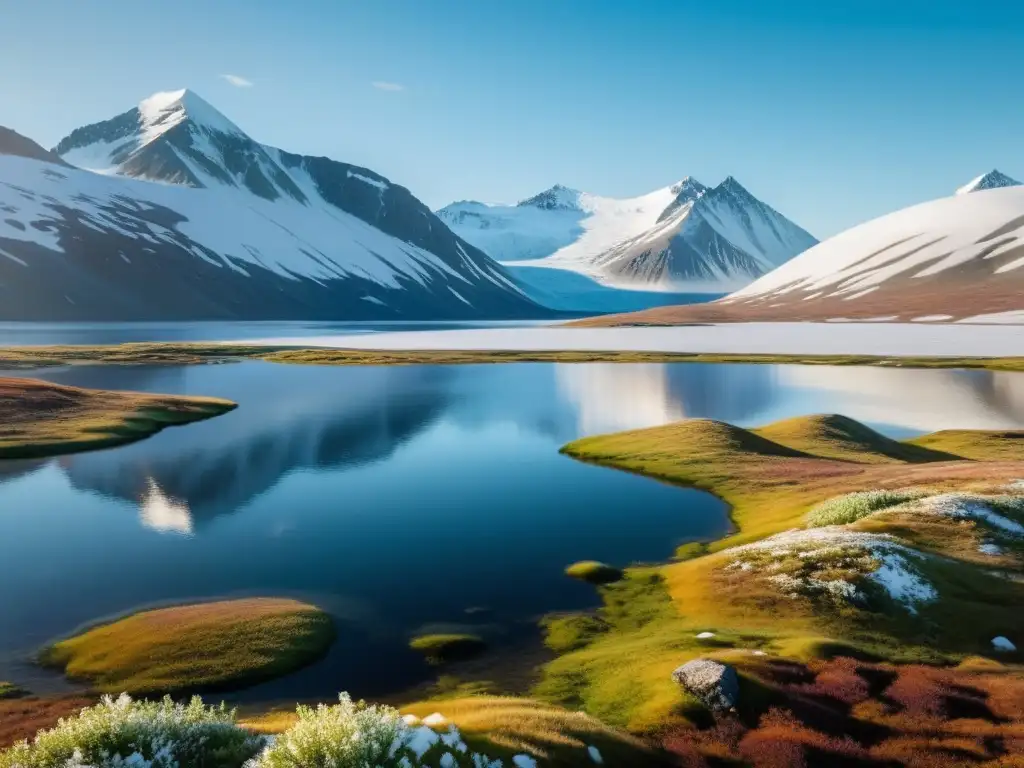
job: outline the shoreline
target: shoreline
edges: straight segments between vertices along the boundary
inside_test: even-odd
[[[980,369],[996,371],[1024,372],[1024,355],[971,354],[967,355],[939,355],[768,353],[655,351],[620,349],[478,349],[343,347],[301,345],[155,342],[106,345],[58,345],[15,347],[0,347],[0,369],[31,371],[73,365],[190,365],[219,364],[252,360],[285,364],[352,366],[383,365],[444,365],[532,363],[699,363],[852,366],[935,369]]]

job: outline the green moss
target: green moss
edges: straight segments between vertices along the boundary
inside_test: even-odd
[[[253,598],[170,607],[137,613],[54,644],[40,652],[40,663],[62,669],[70,678],[85,681],[101,692],[143,695],[235,689],[287,674],[323,656],[335,638],[331,617],[314,606],[287,599]]]
[[[422,653],[431,664],[442,664],[471,658],[480,654],[486,650],[487,644],[480,636],[472,634],[427,634],[416,637],[410,641],[410,648]]]
[[[545,645],[557,653],[564,653],[584,647],[609,630],[608,624],[598,617],[586,614],[551,615],[544,618],[541,623],[545,633]]]
[[[622,570],[598,561],[580,561],[569,566],[565,570],[566,575],[595,585],[608,584],[620,580],[623,576]]]
[[[705,542],[691,542],[678,546],[674,553],[674,559],[681,561],[689,560],[706,555],[709,551],[709,545]]]
[[[0,700],[19,698],[28,695],[27,691],[9,682],[0,681]]]
[[[1024,442],[1004,433],[957,434],[956,439],[893,441],[844,417],[818,416],[789,420],[751,431],[709,420],[691,420],[668,426],[581,439],[562,449],[576,458],[711,491],[731,504],[737,534],[707,545],[683,545],[675,562],[657,568],[627,569],[624,581],[599,589],[604,605],[597,614],[608,630],[568,649],[545,667],[535,693],[544,699],[584,710],[611,723],[637,731],[659,731],[691,719],[698,707],[671,682],[671,670],[693,657],[714,657],[742,666],[751,662],[753,650],[802,661],[842,655],[904,663],[946,664],[991,652],[990,638],[1001,633],[1013,638],[1024,634],[1024,618],[1009,607],[1024,600],[1024,585],[992,575],[971,563],[930,557],[912,563],[940,597],[909,611],[864,577],[872,561],[831,547],[811,558],[783,557],[747,550],[741,557],[727,548],[800,526],[809,510],[832,497],[879,488],[886,503],[916,497],[922,488],[935,492],[975,487],[998,488],[1024,475]],[[824,580],[853,578],[869,594],[868,605],[840,599],[822,587],[793,597],[770,576],[806,577],[807,568]],[[965,456],[998,455],[998,464]],[[874,514],[856,525],[877,520]]]

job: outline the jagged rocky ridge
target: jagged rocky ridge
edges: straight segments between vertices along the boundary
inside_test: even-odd
[[[731,177],[712,189],[689,177],[677,183],[637,198],[619,200],[584,193],[558,185],[515,206],[496,206],[470,201],[454,203],[437,213],[459,235],[508,265],[529,260],[529,266],[550,267],[577,271],[607,284],[718,292],[741,287],[818,242],[811,235],[759,200]]]

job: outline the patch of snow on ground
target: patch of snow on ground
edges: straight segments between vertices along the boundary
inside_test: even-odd
[[[992,639],[993,648],[997,651],[1012,652],[1016,651],[1016,645],[1007,638],[1002,636],[999,636]]]
[[[696,636],[697,639],[709,639],[715,637],[715,633],[706,631],[698,634]]]
[[[855,323],[847,324],[801,323],[738,323],[700,326],[583,328],[569,327],[498,328],[405,332],[317,337],[314,344],[319,347],[403,350],[420,349],[530,351],[634,351],[698,353],[767,354],[836,354],[892,356],[979,357],[1024,356],[1024,334],[1014,327],[988,327],[983,329],[959,324],[932,325],[928,324]],[[312,345],[309,338],[271,338],[251,343]]]
[[[599,765],[603,765],[604,763],[603,758],[599,750],[596,746],[590,745],[592,746],[588,746],[588,753],[592,763]]]
[[[999,313],[983,314],[962,319],[957,322],[962,324],[1024,324],[1024,310],[1015,310]]]
[[[856,532],[841,526],[828,526],[819,528],[791,530],[753,543],[733,548],[728,552],[742,560],[753,556],[755,569],[770,571],[781,567],[778,560],[787,556],[795,555],[809,562],[811,575],[799,577],[786,573],[771,574],[767,578],[792,597],[808,594],[827,596],[839,601],[861,602],[864,598],[853,582],[840,579],[821,580],[815,577],[813,563],[820,559],[826,560],[826,565],[831,571],[837,566],[855,572],[877,584],[911,613],[917,613],[916,604],[936,599],[937,592],[914,568],[911,561],[925,557],[888,535]],[[766,565],[756,559],[762,552],[777,560]]]
[[[996,512],[985,497],[951,493],[925,498],[919,502],[923,508],[936,514],[958,519],[968,518],[984,522],[991,527],[1015,537],[1024,537],[1024,526],[1012,519]],[[1024,499],[1017,501],[1024,512]]]
[[[911,322],[941,322],[951,320],[953,316],[947,315],[936,314],[934,315],[927,315],[913,318]]]
[[[993,556],[998,556],[1003,554],[1003,549],[996,544],[990,542],[986,542],[978,546],[978,551],[983,554]]]
[[[937,594],[934,588],[919,575],[907,567],[906,559],[894,553],[886,553],[881,555],[882,565],[868,576],[883,586],[892,598],[904,604],[911,613],[916,613],[915,603],[928,602],[936,598]]]

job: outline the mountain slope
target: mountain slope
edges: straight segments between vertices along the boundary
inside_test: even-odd
[[[667,308],[606,319],[609,324],[755,320],[826,320],[839,319],[924,321],[971,320],[975,322],[1024,322],[1024,187],[1016,186],[958,195],[914,206],[852,228],[807,251],[748,286],[719,301],[700,306]]]
[[[720,185],[687,199],[680,196],[663,214],[656,225],[640,236],[624,242],[601,255],[595,262],[607,272],[645,282],[692,286],[714,286],[724,289],[741,287],[818,242],[813,237],[771,208],[755,198],[730,176]]]
[[[524,317],[544,314],[492,259],[455,236],[409,191],[368,170],[323,158],[299,156],[257,143],[194,93],[182,91],[152,96],[132,110],[107,121],[76,130],[57,145],[54,156],[42,150],[0,154],[0,256],[0,317],[15,319],[347,319]]]
[[[474,202],[454,203],[438,214],[457,233],[504,263],[532,259],[531,266],[571,270],[611,285],[718,292],[742,286],[817,242],[813,237],[749,193],[731,177],[712,189],[689,177],[676,184],[637,198],[621,200],[596,196],[558,186],[514,206],[490,206]]]
[[[993,170],[974,179],[972,181],[956,190],[956,194],[965,194],[978,191],[1015,186],[1021,186],[1020,182],[1002,173],[998,170]]]

